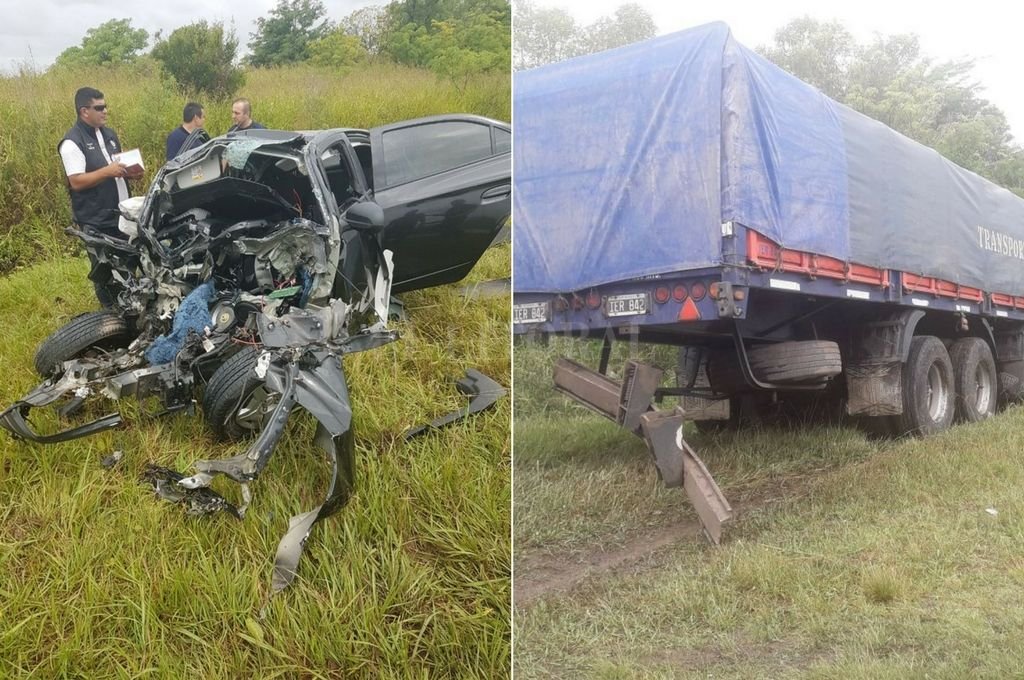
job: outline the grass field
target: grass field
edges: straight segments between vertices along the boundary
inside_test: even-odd
[[[554,395],[547,386],[552,357],[573,348],[561,340],[548,347],[516,345],[515,508],[515,670],[517,678],[593,677],[598,678],[995,678],[1020,677],[1024,654],[1018,642],[1024,632],[1024,410],[1016,406],[984,424],[957,427],[928,440],[876,441],[848,428],[775,429],[690,438],[739,514],[722,546],[714,548],[697,539],[694,513],[681,492],[662,488],[642,441]],[[574,348],[593,364],[597,347]],[[665,363],[671,359],[662,349],[652,357]],[[610,365],[621,366],[621,350]]]
[[[234,455],[245,446],[215,443],[198,414],[152,418],[127,402],[125,428],[52,447],[15,442],[0,436],[0,677],[430,677],[487,678],[508,676],[510,641],[510,401],[443,431],[406,445],[402,431],[465,405],[452,382],[472,366],[509,386],[508,297],[466,301],[453,285],[403,295],[410,320],[396,325],[403,336],[398,342],[344,359],[355,416],[358,488],[350,505],[314,528],[294,585],[273,599],[268,597],[273,554],[290,516],[322,502],[330,469],[312,439],[314,424],[308,414],[294,415],[284,439],[254,487],[255,498],[243,522],[229,516],[189,517],[181,507],[157,499],[137,479],[147,460],[184,471],[196,459]],[[31,359],[40,340],[76,313],[96,307],[82,258],[49,260],[0,280],[0,362],[4,375],[0,399],[4,407],[36,385]],[[509,245],[492,248],[468,279],[474,281],[509,276]],[[115,448],[125,451],[123,463],[108,472],[99,462]],[[237,501],[237,488],[219,487]]]

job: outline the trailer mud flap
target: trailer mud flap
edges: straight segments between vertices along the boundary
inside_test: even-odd
[[[713,543],[720,544],[723,526],[733,518],[732,508],[702,461],[683,439],[684,414],[677,409],[672,411],[656,411],[643,414],[639,418],[644,437],[662,479],[667,487],[682,487],[697,513],[705,533]]]
[[[898,415],[902,413],[902,366],[898,361],[885,363],[850,363],[845,366],[847,390],[847,413],[852,416],[881,416]]]

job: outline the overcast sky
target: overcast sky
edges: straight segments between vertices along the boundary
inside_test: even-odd
[[[968,57],[976,60],[975,77],[985,88],[984,96],[1004,111],[1018,144],[1024,145],[1024,38],[1019,10],[1012,10],[1016,3],[985,0],[952,3],[891,0],[847,0],[840,2],[821,0],[716,0],[701,2],[686,0],[631,0],[649,10],[661,35],[717,20],[728,22],[736,39],[749,48],[771,43],[775,30],[793,19],[806,14],[820,20],[837,20],[844,24],[861,43],[870,40],[874,34],[916,33],[919,37],[923,53],[939,60]],[[600,16],[611,15],[625,0],[533,0],[539,6],[563,8],[583,23],[589,23]]]
[[[231,2],[220,0],[142,0],[138,1],[106,0],[0,0],[0,69],[9,73],[16,64],[31,61],[41,68],[49,66],[62,51],[71,46],[80,44],[87,30],[112,19],[131,18],[133,27],[147,30],[151,38],[160,29],[165,37],[176,28],[197,21],[222,22],[229,27],[233,21],[240,44],[245,45],[254,31],[256,17],[266,17],[277,4],[277,0],[238,0]],[[336,21],[363,6],[386,3],[364,0],[323,0],[329,18]]]

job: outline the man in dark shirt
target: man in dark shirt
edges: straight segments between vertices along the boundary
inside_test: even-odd
[[[184,148],[185,143],[196,130],[202,128],[205,118],[204,108],[196,102],[190,102],[185,105],[183,112],[183,124],[169,134],[166,141],[166,160],[169,160],[199,144],[190,143],[188,148]],[[192,139],[198,141],[195,137]]]
[[[227,131],[232,132],[251,129],[267,129],[263,125],[253,120],[251,116],[251,104],[249,100],[244,98],[236,99],[232,104],[232,119],[234,123]]]

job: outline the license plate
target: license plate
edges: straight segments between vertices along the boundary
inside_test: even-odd
[[[606,298],[605,305],[605,313],[608,317],[646,314],[648,309],[648,294],[644,293],[638,294],[630,294],[610,296]]]
[[[548,310],[549,306],[547,302],[540,302],[536,303],[525,303],[513,305],[513,322],[517,324],[542,323],[547,322]]]

